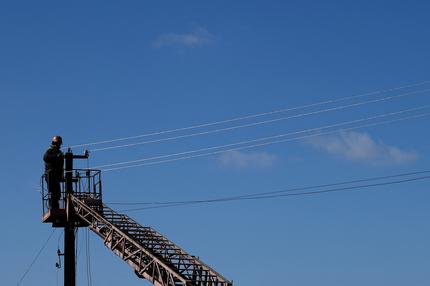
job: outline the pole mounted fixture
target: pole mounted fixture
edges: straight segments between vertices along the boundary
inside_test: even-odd
[[[84,155],[74,155],[70,147],[67,152],[64,156],[65,162],[65,182],[66,204],[66,223],[64,227],[64,286],[76,286],[76,269],[75,246],[75,232],[76,218],[74,208],[72,204],[71,197],[74,193],[73,186],[74,181],[73,176],[73,159],[88,159],[89,155],[87,150]]]

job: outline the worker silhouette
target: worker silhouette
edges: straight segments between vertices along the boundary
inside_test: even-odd
[[[48,187],[49,201],[49,208],[54,210],[59,209],[59,201],[61,197],[61,182],[63,179],[63,174],[64,156],[61,150],[62,140],[61,136],[53,136],[51,145],[46,151],[43,158],[45,165],[45,179],[47,183]]]

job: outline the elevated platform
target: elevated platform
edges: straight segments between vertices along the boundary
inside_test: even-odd
[[[101,172],[100,170],[85,169],[74,169],[68,173],[71,186],[69,186],[69,192],[71,193],[82,202],[96,210],[102,211],[102,195]],[[67,217],[66,208],[68,196],[66,192],[66,181],[61,179],[61,194],[58,202],[60,209],[56,209],[54,210],[49,208],[51,195],[49,192],[47,182],[47,176],[45,173],[41,178],[42,200],[42,223],[51,223],[53,227],[58,228],[66,227]],[[87,227],[89,224],[74,213],[74,207],[71,208],[71,215],[76,216],[72,218],[75,227]]]
[[[66,218],[66,210],[64,209],[58,209],[54,210],[49,208],[47,212],[43,214],[42,222],[45,223],[52,223],[52,226],[60,228],[65,226]]]
[[[48,211],[43,215],[42,220],[43,223],[51,223],[53,228],[64,228],[66,225],[67,217],[66,210],[64,209],[58,209],[54,210],[52,209],[48,209]],[[88,223],[80,218],[80,217],[75,215],[74,224],[75,227],[87,227]]]

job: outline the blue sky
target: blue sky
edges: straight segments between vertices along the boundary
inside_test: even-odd
[[[40,195],[37,190],[43,167],[41,158],[53,135],[61,134],[67,146],[211,122],[412,84],[429,80],[429,4],[425,1],[213,1],[161,1],[154,3],[139,1],[77,1],[70,3],[22,1],[0,4],[0,124],[2,133],[1,148],[4,152],[1,167],[3,191],[0,211],[3,218],[1,273],[3,285],[15,285],[51,231],[49,225],[42,225]],[[429,285],[428,267],[430,260],[429,202],[428,181],[369,190],[304,197],[225,203],[129,212],[139,222],[153,227],[239,285],[275,285],[313,285]],[[279,190],[290,187],[303,186],[427,169],[429,165],[428,117],[309,139],[163,164],[114,171],[103,173],[105,202],[136,202],[203,199]],[[232,131],[108,151],[91,153],[90,165],[94,166],[208,147],[295,131],[430,104],[429,92],[374,104]],[[108,251],[97,237],[91,234],[91,253],[94,285],[144,285],[123,262]],[[21,285],[56,285],[57,272],[55,266],[59,229]],[[79,259],[78,285],[85,285],[83,233],[81,229],[78,244],[81,253]],[[429,84],[375,96],[381,97],[430,88]]]

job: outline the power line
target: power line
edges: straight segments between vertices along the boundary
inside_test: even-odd
[[[61,259],[59,254],[60,252],[60,242],[62,238],[63,234],[61,231],[58,237],[57,244],[57,253],[59,261],[60,262],[56,263],[56,285],[58,286],[59,284],[59,270],[61,267]]]
[[[283,117],[251,123],[233,126],[211,130],[176,136],[133,143],[112,146],[94,149],[90,150],[93,152],[110,150],[115,149],[135,146],[156,143],[198,136],[216,133],[238,129],[257,126],[302,117],[324,113],[333,111],[337,111],[353,107],[390,100],[407,96],[409,96],[427,92],[430,91],[430,89],[425,89],[418,91],[410,92],[398,95],[392,96],[360,102],[314,111]]]
[[[186,156],[165,160],[158,161],[126,166],[117,167],[105,169],[102,171],[111,171],[124,169],[143,166],[153,165],[172,162],[182,160],[208,156],[234,151],[248,149],[270,145],[281,143],[289,142],[309,138],[326,135],[352,130],[385,124],[407,120],[417,118],[425,117],[430,115],[430,113],[423,114],[396,119],[383,121],[375,123],[365,124],[349,128],[338,129],[333,131],[319,133],[301,136],[286,139],[263,143],[240,147],[200,154],[190,156]],[[123,162],[120,164],[125,164],[128,162]]]
[[[430,105],[423,106],[407,109],[395,112],[385,113],[380,115],[363,118],[339,123],[322,126],[320,127],[307,129],[270,136],[228,144],[209,147],[188,151],[146,158],[116,163],[97,166],[93,168],[102,168],[115,166],[141,162],[146,161],[151,161],[156,159],[160,159],[177,156],[218,149],[257,142],[280,138],[288,136],[293,135],[304,133],[320,131],[326,129],[367,121],[385,117],[392,116],[409,112],[414,111],[425,109],[430,107]]]
[[[213,155],[228,152],[265,146],[280,143],[298,140],[313,137],[331,134],[351,130],[367,127],[385,124],[423,117],[430,115],[430,113],[426,113],[395,119],[382,121],[374,123],[365,124],[348,128],[338,129],[331,131],[295,137],[286,139],[278,140],[256,144],[223,150],[215,151],[212,152],[164,160],[126,166],[119,166],[135,163],[178,156],[181,155],[190,154],[217,149],[245,144],[272,139],[285,137],[290,135],[313,132],[317,132],[326,129],[370,120],[390,116],[394,114],[399,114],[405,110],[397,112],[386,114],[355,120],[314,128],[283,134],[255,139],[241,142],[205,148],[183,152],[146,158],[141,159],[97,166],[95,168],[103,169],[103,171],[110,171],[142,166],[171,162],[181,160],[194,158]],[[420,107],[419,109],[426,108],[424,107]],[[112,168],[106,168],[108,167],[114,167]]]
[[[399,180],[393,180],[393,181],[359,185],[327,189],[311,191],[301,192],[291,192],[293,189],[281,191],[284,193],[278,194],[270,194],[258,196],[247,196],[226,198],[218,199],[200,200],[186,201],[164,205],[153,206],[121,210],[123,212],[139,211],[152,209],[167,208],[179,206],[198,204],[205,204],[223,202],[233,201],[254,200],[259,200],[276,198],[285,197],[295,196],[314,195],[326,193],[348,191],[360,189],[365,189],[373,187],[378,187],[406,183],[410,182],[423,180],[430,179],[430,175],[418,177]]]
[[[177,201],[149,202],[107,202],[107,204],[114,205],[155,205],[164,205],[179,204],[190,203],[213,202],[236,199],[251,197],[256,197],[293,192],[304,191],[312,189],[318,189],[337,186],[354,184],[374,181],[378,181],[396,178],[407,177],[425,174],[429,174],[430,170],[422,170],[424,171],[419,171],[403,173],[396,174],[383,176],[372,177],[360,179],[350,180],[332,183],[322,184],[302,187],[298,187],[269,192],[257,193],[235,196],[214,199],[198,200]]]
[[[79,228],[75,228],[74,233],[76,239],[75,240],[75,258],[76,256],[75,263],[75,275],[77,279],[78,277],[78,269],[77,264],[78,266],[78,261],[80,258],[81,251],[82,249],[80,248],[78,243],[79,239]]]
[[[280,113],[290,111],[303,109],[322,105],[344,101],[357,98],[390,92],[403,89],[425,85],[430,83],[430,81],[424,81],[418,83],[406,85],[398,87],[381,90],[362,94],[327,100],[305,105],[290,108],[286,108],[262,113],[248,115],[225,120],[218,121],[207,123],[194,125],[190,126],[167,130],[148,133],[138,135],[119,138],[74,145],[70,146],[73,148],[91,146],[116,142],[147,137],[152,136],[159,135],[181,131],[205,127],[227,123],[248,119]]]
[[[92,280],[91,261],[90,244],[89,229],[87,228],[85,233],[85,237],[86,255],[86,270],[87,284],[88,286],[92,286]]]
[[[30,264],[20,279],[17,284],[17,286],[19,286],[23,280],[29,272],[33,266],[34,264],[38,259],[44,249],[45,249],[53,235],[54,235],[55,231],[55,228],[51,233],[48,238],[42,246]]]

